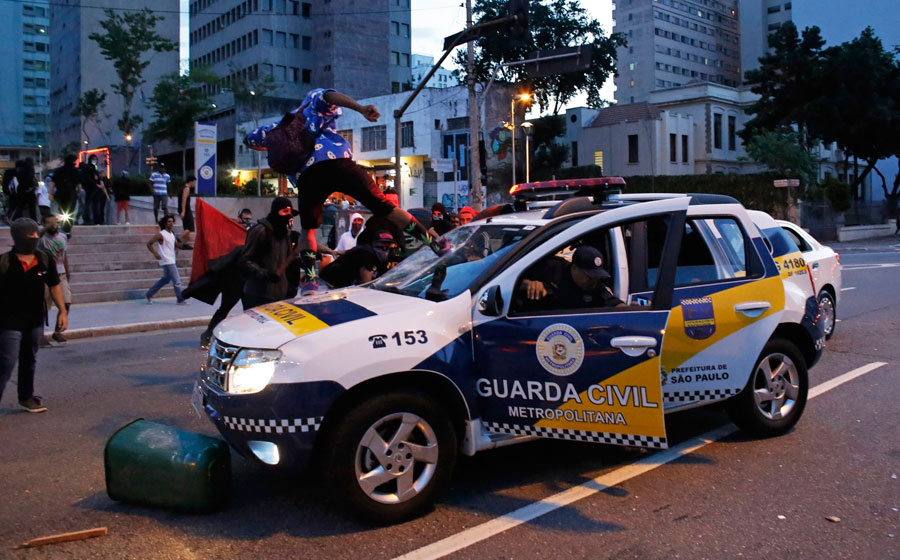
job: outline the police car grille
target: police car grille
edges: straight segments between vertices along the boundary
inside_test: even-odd
[[[208,355],[205,371],[205,378],[211,384],[217,386],[222,389],[227,389],[227,372],[232,362],[239,350],[239,347],[226,345],[214,339]]]

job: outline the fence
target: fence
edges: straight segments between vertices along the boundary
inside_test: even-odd
[[[803,201],[801,205],[801,225],[809,231],[815,238],[823,240],[836,240],[838,228],[846,226],[875,225],[884,223],[889,220],[894,218],[894,207],[884,201],[852,201],[851,208],[841,214],[835,212],[827,202],[815,201]]]

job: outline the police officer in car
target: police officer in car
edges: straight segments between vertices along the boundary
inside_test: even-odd
[[[581,245],[574,252],[571,263],[557,256],[550,257],[527,271],[520,287],[520,291],[526,298],[525,307],[531,310],[594,308],[625,306],[623,302],[615,296],[609,286],[611,275],[604,269],[602,253],[595,247],[588,245]]]

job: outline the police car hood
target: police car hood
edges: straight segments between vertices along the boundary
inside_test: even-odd
[[[281,301],[247,310],[243,314],[228,318],[217,326],[215,333],[216,338],[226,344],[252,348],[277,348],[295,339],[341,324],[399,312],[408,313],[420,308],[424,311],[433,307],[434,303],[423,299],[364,288],[351,288],[343,290],[335,290],[311,296]]]

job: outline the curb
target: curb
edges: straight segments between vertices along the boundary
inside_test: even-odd
[[[92,327],[68,330],[64,334],[67,340],[73,340],[116,335],[121,334],[135,333],[195,327],[207,325],[211,317],[197,317],[195,318],[177,319],[165,321],[148,322],[96,327]]]

